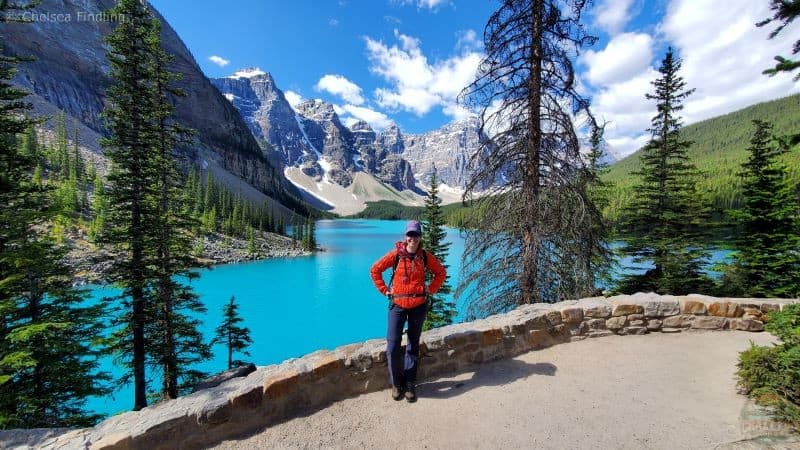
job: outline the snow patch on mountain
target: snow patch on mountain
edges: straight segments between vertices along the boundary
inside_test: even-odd
[[[253,68],[247,68],[241,69],[233,74],[227,77],[228,78],[236,79],[241,78],[253,78],[262,75],[266,75],[266,73],[259,68],[255,67]]]

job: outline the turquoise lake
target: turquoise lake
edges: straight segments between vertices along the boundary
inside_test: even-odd
[[[317,222],[317,241],[324,251],[305,257],[272,259],[260,261],[222,265],[200,271],[200,277],[190,284],[209,310],[202,318],[204,333],[209,341],[220,321],[223,306],[234,295],[245,326],[249,328],[254,342],[249,348],[250,356],[234,355],[240,359],[260,365],[269,365],[319,350],[385,336],[387,301],[373,286],[369,273],[370,265],[393,248],[395,242],[402,239],[405,221],[330,220]],[[118,390],[110,397],[88,399],[88,410],[109,415],[130,410],[133,404],[133,390],[131,385]],[[464,248],[464,240],[459,230],[448,229],[446,241],[451,243],[447,263],[451,286],[458,285],[460,261]],[[227,349],[221,345],[213,348],[214,358],[196,367],[210,374],[227,369]],[[109,358],[102,361],[102,368],[116,376],[122,373]],[[90,291],[92,299],[97,300],[114,292],[108,288],[96,288]],[[712,261],[723,260],[730,251],[714,251]],[[152,378],[153,373],[148,371],[149,389],[157,389],[161,384]],[[459,317],[463,315],[464,305],[457,302]],[[621,266],[631,265],[629,261],[622,260]]]
[[[387,301],[373,286],[369,273],[370,266],[393,247],[395,242],[402,239],[405,222],[368,220],[317,221],[317,241],[324,250],[308,257],[284,258],[217,266],[200,272],[200,277],[190,284],[209,310],[203,319],[203,330],[209,341],[219,323],[222,309],[232,295],[236,297],[240,312],[254,342],[249,349],[251,357],[239,355],[239,359],[267,365],[323,349],[332,349],[341,345],[385,336]],[[131,386],[117,391],[110,397],[89,399],[88,408],[99,413],[112,414],[129,410],[133,403],[133,390]],[[448,259],[451,286],[456,284],[464,240],[458,230],[449,229],[446,240],[452,243]],[[215,373],[227,369],[227,349],[220,345],[213,348],[214,359],[198,366],[204,372]],[[103,362],[103,369],[118,375],[122,372],[109,359]],[[91,291],[92,297],[98,299],[111,294],[112,290],[100,288]],[[151,381],[148,386],[151,390],[160,386]]]

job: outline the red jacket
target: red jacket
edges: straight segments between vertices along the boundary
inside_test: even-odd
[[[370,269],[370,275],[376,287],[382,295],[386,295],[390,292],[382,276],[383,272],[393,267],[398,255],[399,259],[392,283],[391,291],[393,303],[403,308],[412,308],[422,304],[426,301],[425,294],[435,294],[444,282],[446,275],[446,271],[437,258],[429,252],[425,251],[427,255],[424,262],[423,257],[424,249],[420,248],[415,254],[410,254],[406,251],[404,242],[398,242],[395,248],[378,260]],[[425,283],[426,266],[428,271],[434,273],[434,278],[426,290]]]

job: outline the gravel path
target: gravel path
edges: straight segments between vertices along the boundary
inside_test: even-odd
[[[655,333],[643,336],[613,336],[560,345],[522,355],[516,358],[480,366],[477,371],[426,382],[418,387],[419,402],[412,404],[392,401],[387,390],[341,401],[307,416],[292,419],[240,440],[222,442],[217,449],[287,448],[543,448],[564,449],[715,448],[747,437],[742,418],[747,398],[736,393],[734,374],[739,351],[746,349],[751,341],[763,345],[775,340],[769,333],[711,332]]]

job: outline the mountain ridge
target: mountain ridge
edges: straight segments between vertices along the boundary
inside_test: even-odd
[[[378,184],[384,184],[386,189],[366,189],[373,192],[382,191],[388,193],[387,199],[404,201],[409,205],[419,204],[425,194],[421,187],[429,183],[431,174],[436,168],[441,183],[457,190],[465,185],[468,174],[468,162],[470,155],[477,151],[481,139],[477,118],[454,122],[427,133],[405,135],[395,122],[378,132],[362,119],[347,126],[342,123],[333,104],[317,99],[306,100],[292,107],[269,72],[256,68],[244,68],[227,77],[210,80],[237,109],[256,135],[264,138],[264,144],[276,149],[283,162],[285,176],[304,192],[307,201],[313,201],[310,196],[345,214],[350,214],[364,208],[367,200],[352,189],[349,196],[324,182],[328,182],[346,190],[350,188],[357,173],[364,173],[375,179]],[[284,130],[282,135],[266,132],[273,129]],[[446,201],[457,201],[457,196],[447,196]],[[382,200],[370,195],[371,201]],[[267,89],[254,88],[267,85]]]
[[[68,23],[36,22],[22,24],[2,23],[5,50],[13,55],[34,57],[19,65],[13,83],[31,93],[25,100],[33,104],[33,113],[42,116],[52,115],[63,110],[71,120],[80,123],[81,143],[86,152],[102,157],[99,140],[106,132],[100,115],[105,105],[105,91],[111,83],[106,55],[108,48],[103,39],[113,28],[113,23],[106,21],[77,21]],[[299,200],[300,192],[283,177],[281,171],[273,165],[248,129],[236,108],[219,93],[201,71],[194,57],[166,20],[153,7],[153,13],[162,23],[162,45],[174,58],[169,69],[183,75],[174,85],[188,94],[176,102],[175,121],[197,131],[193,142],[181,149],[184,162],[211,169],[217,178],[227,180],[230,188],[237,189],[237,178],[256,189],[242,189],[251,200],[260,203],[267,201],[276,206],[286,215],[291,214],[282,204],[301,210],[305,208]],[[64,0],[60,2],[44,2],[34,8],[35,13],[75,15],[79,12],[101,14],[115,5],[114,0]]]

